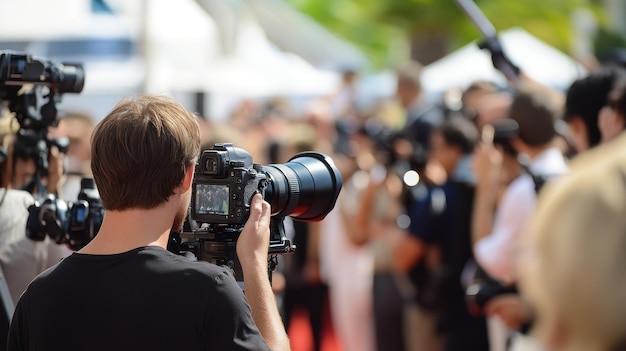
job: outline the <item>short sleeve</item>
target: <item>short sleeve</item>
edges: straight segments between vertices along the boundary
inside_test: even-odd
[[[528,177],[523,177],[512,184],[505,194],[497,213],[492,232],[489,236],[483,238],[476,243],[474,249],[475,258],[481,267],[492,277],[506,283],[513,281],[515,277],[516,260],[521,243],[521,234],[535,207],[536,197],[532,180]]]
[[[216,276],[215,293],[210,299],[208,307],[211,311],[207,311],[206,330],[205,346],[207,350],[269,350],[269,347],[263,339],[252,317],[251,310],[243,292],[231,274],[225,270]]]
[[[27,326],[25,313],[27,312],[25,306],[27,303],[27,293],[24,293],[22,297],[19,301],[14,312],[10,326],[9,331],[7,343],[7,351],[16,351],[27,350],[27,335],[26,326]]]

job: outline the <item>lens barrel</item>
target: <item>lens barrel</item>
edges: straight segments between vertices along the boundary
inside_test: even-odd
[[[85,75],[84,70],[82,65],[78,64],[71,64],[65,63],[62,65],[58,66],[59,72],[58,82],[56,82],[58,85],[58,89],[60,93],[79,93],[83,90],[85,79]]]
[[[273,164],[262,167],[262,171],[269,176],[269,182],[265,190],[265,199],[271,206],[272,216],[289,216],[302,221],[321,221],[333,208],[342,186],[342,178],[340,173],[331,158],[324,154],[315,152],[305,152],[297,155],[284,164]]]

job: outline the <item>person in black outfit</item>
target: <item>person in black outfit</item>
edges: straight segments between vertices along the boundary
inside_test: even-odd
[[[396,253],[399,266],[409,271],[410,278],[416,286],[418,305],[424,310],[435,315],[435,329],[443,338],[445,351],[462,350],[488,350],[486,322],[484,318],[471,316],[465,304],[465,292],[461,283],[462,270],[472,256],[470,228],[471,214],[474,192],[474,183],[470,160],[471,154],[478,140],[478,133],[472,122],[460,117],[452,117],[440,127],[434,129],[431,137],[430,154],[446,171],[448,175],[447,181],[441,185],[432,185],[416,194],[408,207],[408,213],[411,220],[408,234],[400,244]]]
[[[230,270],[204,262],[193,262],[166,250],[169,232],[181,230],[189,203],[194,166],[200,150],[199,130],[195,117],[172,99],[147,96],[121,102],[97,126],[92,136],[92,170],[106,213],[99,233],[88,245],[43,273],[34,280],[18,302],[9,333],[8,350],[282,350],[289,349],[289,341],[282,325],[267,273],[267,256],[269,236],[270,207],[258,194],[252,200],[249,219],[238,239],[237,253],[241,263],[245,285],[245,297]]]

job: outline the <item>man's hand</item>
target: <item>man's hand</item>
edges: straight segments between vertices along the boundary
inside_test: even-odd
[[[485,313],[490,316],[497,316],[508,328],[519,331],[524,324],[530,321],[531,315],[528,305],[523,301],[519,295],[515,294],[504,294],[493,298],[485,305]]]
[[[504,51],[500,41],[497,36],[495,36],[486,39],[478,44],[480,49],[487,49],[491,55],[493,66],[501,72],[510,82],[517,82],[521,73],[519,66],[515,65]]]
[[[475,149],[473,156],[473,162],[472,166],[476,176],[477,185],[493,188],[497,188],[499,185],[503,160],[502,159],[502,154],[492,145],[482,143]]]
[[[270,230],[269,228],[271,207],[269,203],[265,202],[260,194],[255,194],[252,199],[250,206],[250,215],[238,239],[236,248],[238,257],[244,271],[259,267],[267,270],[268,251],[269,247]]]
[[[472,242],[474,245],[483,238],[491,234],[493,229],[494,213],[496,203],[502,174],[502,166],[503,158],[502,153],[495,148],[492,143],[493,135],[483,138],[492,140],[486,140],[478,146],[474,152],[472,162],[473,170],[476,177],[476,194],[474,200],[474,210],[472,216]],[[490,125],[486,125],[485,128],[490,127]]]
[[[64,159],[64,154],[60,152],[56,146],[51,146],[49,151],[48,164],[48,172],[46,189],[48,193],[53,194],[58,194],[60,187],[64,171],[63,167]]]

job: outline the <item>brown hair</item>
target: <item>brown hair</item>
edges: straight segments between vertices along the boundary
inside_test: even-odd
[[[519,138],[525,143],[530,146],[536,147],[543,146],[551,142],[556,135],[554,124],[556,120],[561,113],[556,101],[548,94],[541,89],[530,86],[522,86],[515,95],[509,111],[509,118],[515,120],[519,126]]]
[[[122,101],[96,126],[92,135],[91,166],[94,178],[98,188],[104,208],[108,210],[122,210],[132,208],[150,209],[162,204],[174,193],[174,189],[182,183],[187,167],[196,162],[200,149],[199,127],[195,116],[174,100],[169,98],[156,96],[143,96],[136,98]]]
[[[490,81],[484,80],[478,80],[473,82],[466,88],[465,89],[462,94],[463,96],[464,97],[469,94],[476,92],[494,93],[498,91],[496,84]]]

